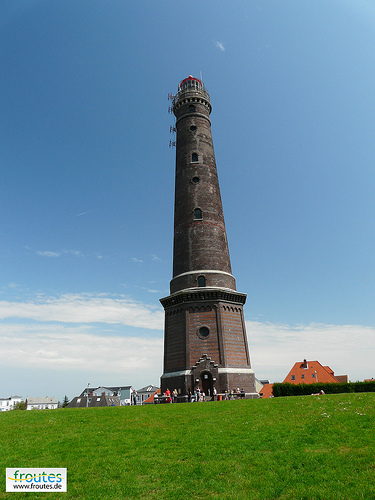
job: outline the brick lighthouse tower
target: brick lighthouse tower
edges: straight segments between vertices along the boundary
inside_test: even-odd
[[[237,292],[235,280],[232,273],[212,138],[210,117],[211,109],[210,97],[200,80],[189,76],[179,84],[177,93],[173,100],[173,111],[176,117],[177,142],[176,147],[175,205],[174,226],[173,277],[170,283],[170,295],[160,300],[165,310],[164,359],[164,370],[161,380],[162,394],[168,388],[183,395],[199,386],[208,395],[212,395],[215,386],[217,394],[239,388],[250,394],[255,392],[255,378],[250,362],[243,310],[246,294]]]

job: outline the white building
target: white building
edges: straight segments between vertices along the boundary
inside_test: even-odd
[[[22,398],[19,396],[12,396],[8,398],[0,398],[0,411],[8,411],[13,409],[16,404],[21,402]]]
[[[27,397],[26,400],[26,410],[30,410],[37,409],[39,410],[44,409],[57,409],[58,407],[58,403],[55,397],[50,397],[46,396],[48,397]]]

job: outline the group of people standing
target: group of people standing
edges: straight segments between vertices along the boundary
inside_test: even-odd
[[[206,401],[206,394],[205,394],[204,390],[198,387],[194,390],[193,394],[189,388],[188,391],[188,402],[202,402]],[[217,391],[214,387],[211,400],[215,400],[216,394],[217,396]],[[210,391],[208,388],[208,394],[207,396],[210,397]]]
[[[211,396],[209,388],[207,396],[202,388],[196,387],[193,393],[189,387],[187,394],[188,402],[202,402],[206,401],[206,395],[209,399],[207,400],[215,401],[217,396],[217,391],[214,386]],[[245,398],[245,392],[243,388],[241,391],[238,387],[236,390],[234,389],[229,392],[225,391],[223,395],[219,395],[219,400],[227,400]],[[167,388],[164,394],[167,403],[177,403],[178,392],[176,388],[172,392]]]
[[[164,394],[166,396],[167,400],[166,402],[169,403],[177,403],[177,399],[178,393],[177,389],[175,389],[171,392],[168,387]]]

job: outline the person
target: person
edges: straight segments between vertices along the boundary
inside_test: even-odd
[[[192,394],[190,388],[188,390],[188,402],[190,403],[192,400]]]
[[[170,388],[167,388],[165,394],[165,395],[167,399],[166,403],[167,402],[168,403],[172,403],[171,393],[169,389]]]
[[[132,396],[133,403],[131,404],[136,405],[137,405],[137,392],[135,391],[133,391]]]
[[[174,389],[173,394],[173,403],[177,403],[177,399],[178,393],[177,389]]]
[[[215,401],[215,396],[216,398],[217,392],[216,387],[214,387],[213,392],[213,401]]]

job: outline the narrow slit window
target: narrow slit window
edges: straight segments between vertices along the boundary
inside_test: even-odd
[[[188,109],[189,109],[189,112],[195,112],[195,106],[194,105],[190,105]]]
[[[201,220],[202,218],[202,210],[199,208],[195,208],[194,211],[194,219],[197,220]]]
[[[198,162],[198,154],[196,153],[192,153],[192,162]]]

